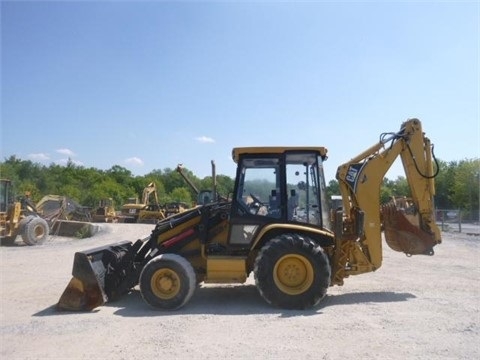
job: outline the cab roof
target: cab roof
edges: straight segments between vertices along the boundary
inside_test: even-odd
[[[309,151],[318,152],[321,157],[325,160],[328,150],[324,147],[317,147],[285,146],[270,146],[268,147],[239,147],[233,148],[232,153],[232,157],[235,163],[238,163],[239,157],[246,154],[282,154],[289,151]]]

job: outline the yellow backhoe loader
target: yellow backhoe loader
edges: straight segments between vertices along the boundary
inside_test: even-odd
[[[424,134],[419,119],[410,119],[401,124],[400,131],[381,135],[379,142],[339,167],[336,176],[340,186],[343,206],[335,212],[334,221],[330,221],[330,208],[323,168],[328,155],[325,147],[246,147],[233,149],[232,156],[237,165],[236,180],[232,198],[208,203],[159,221],[149,237],[134,242],[126,241],[75,253],[72,277],[57,304],[59,310],[91,310],[128,292],[138,285],[144,301],[155,308],[169,310],[183,307],[194,294],[199,283],[244,283],[252,272],[259,293],[269,304],[286,309],[307,309],[318,304],[330,286],[342,285],[346,277],[378,270],[382,263],[382,230],[389,246],[408,255],[433,255],[435,246],[441,243],[441,236],[434,217],[434,178],[438,171],[438,165],[434,166],[433,146]],[[388,204],[380,205],[380,189],[383,178],[397,157],[401,157],[412,195],[411,199],[396,199]]]

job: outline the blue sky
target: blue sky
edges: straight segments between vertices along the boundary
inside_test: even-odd
[[[233,177],[235,168],[231,158],[231,149],[236,146],[287,145],[319,145],[329,148],[329,158],[325,164],[327,181],[333,180],[338,166],[377,142],[381,133],[397,131],[407,118],[419,117],[427,135],[435,145],[435,155],[446,162],[480,157],[479,85],[480,41],[480,6],[478,2],[320,2],[239,2],[29,1],[1,1],[1,160],[12,155],[44,164],[63,163],[69,158],[79,165],[106,170],[119,164],[139,176],[156,169],[174,168],[181,163],[201,178],[211,174],[210,160],[215,160],[218,173]],[[386,176],[392,179],[404,173],[399,159]]]

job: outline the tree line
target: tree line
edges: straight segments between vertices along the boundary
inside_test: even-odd
[[[44,165],[27,160],[20,159],[13,155],[0,162],[0,177],[12,180],[15,193],[20,196],[29,191],[31,200],[37,202],[44,196],[50,194],[66,196],[87,207],[97,207],[100,200],[112,198],[117,209],[129,198],[136,197],[140,198],[144,188],[151,182],[155,182],[160,203],[179,202],[193,204],[197,198],[195,192],[174,168],[156,169],[142,176],[135,176],[126,168],[116,165],[107,170],[79,166],[70,161],[65,166],[56,164]],[[438,161],[439,173],[435,179],[436,189],[435,204],[437,209],[454,209],[462,210],[464,219],[478,220],[479,208],[480,159],[476,158],[450,162]],[[392,196],[411,196],[407,180],[403,175],[393,180],[385,178],[381,190],[381,203],[387,202]],[[233,192],[234,179],[224,175],[217,175],[216,182],[218,193],[226,197]],[[182,171],[199,190],[212,188],[213,180],[211,176],[200,179],[187,169]],[[339,194],[338,182],[332,179],[327,186],[328,196]]]

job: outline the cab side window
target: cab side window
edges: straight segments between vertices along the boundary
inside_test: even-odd
[[[249,159],[255,167],[249,167],[248,164],[242,169],[242,176],[237,195],[237,200],[245,212],[255,215],[278,218],[281,216],[280,201],[280,194],[279,171],[278,160],[269,158],[267,159],[257,159],[253,160]]]

